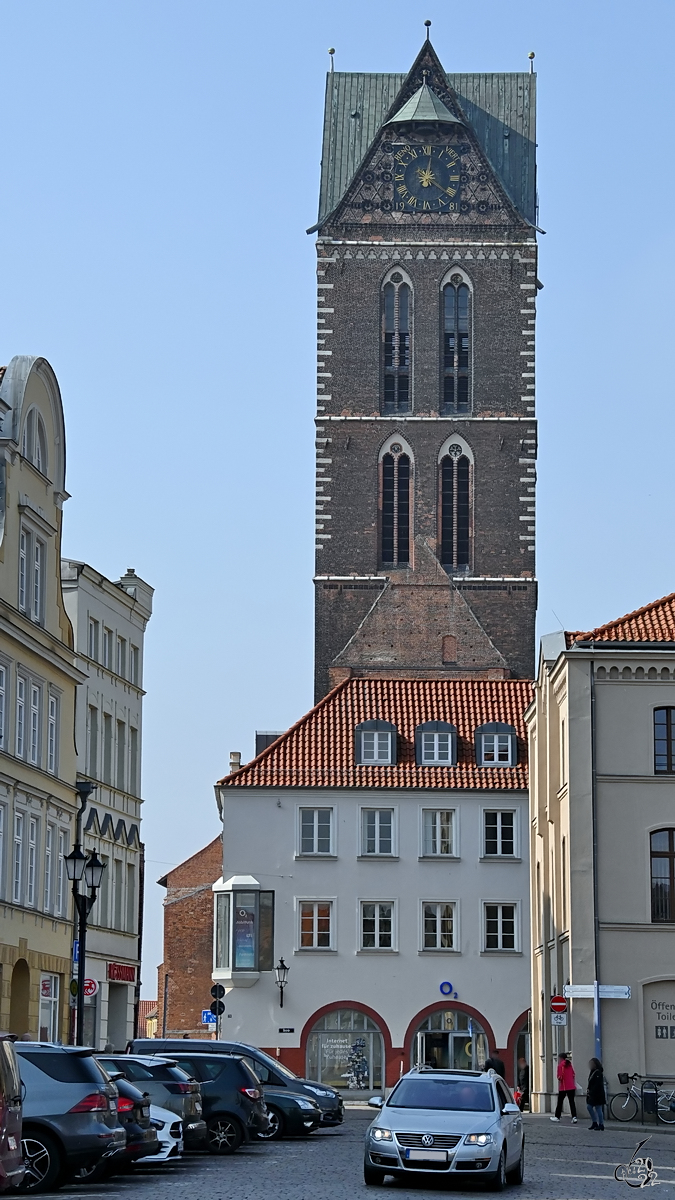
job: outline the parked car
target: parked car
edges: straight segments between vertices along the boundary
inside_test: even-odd
[[[157,1133],[160,1144],[160,1149],[158,1153],[143,1159],[144,1163],[153,1163],[158,1161],[177,1160],[183,1153],[183,1142],[182,1123],[176,1116],[176,1114],[153,1104],[150,1108],[150,1120]]]
[[[225,1154],[234,1152],[241,1143],[268,1131],[270,1123],[263,1097],[262,1084],[250,1068],[239,1056],[189,1053],[174,1055],[172,1059],[179,1067],[200,1084],[204,1115],[208,1130],[208,1147],[211,1153]]]
[[[207,1128],[202,1116],[202,1104],[199,1084],[189,1078],[172,1060],[148,1057],[120,1055],[98,1054],[97,1059],[109,1073],[121,1072],[127,1080],[149,1094],[151,1102],[175,1113],[182,1121],[185,1149],[198,1150],[206,1148]]]
[[[0,1193],[17,1187],[26,1173],[22,1155],[21,1138],[22,1117],[21,1080],[17,1057],[12,1038],[6,1035],[0,1039]]]
[[[306,1095],[283,1088],[277,1088],[268,1084],[263,1086],[263,1094],[268,1113],[269,1123],[267,1131],[258,1133],[258,1140],[277,1140],[283,1137],[307,1136],[320,1126],[322,1121],[322,1112],[316,1100]]]
[[[367,1185],[382,1184],[387,1174],[400,1178],[412,1172],[431,1174],[446,1173],[454,1177],[470,1173],[500,1192],[508,1183],[522,1184],[524,1175],[524,1139],[522,1115],[507,1086],[494,1072],[447,1070],[422,1067],[415,1069],[402,1077],[386,1101],[377,1096],[367,1102],[380,1110],[365,1134],[364,1180]]]
[[[143,1157],[160,1152],[160,1145],[156,1129],[151,1125],[149,1098],[126,1080],[120,1073],[109,1075],[118,1090],[117,1110],[119,1119],[125,1131],[126,1145],[114,1154],[89,1167],[81,1167],[72,1174],[73,1182],[94,1182],[124,1170]]]
[[[51,1043],[17,1042],[15,1046],[22,1080],[24,1086],[22,1144],[26,1170],[21,1186],[23,1191],[40,1192],[52,1189],[78,1169],[90,1167],[126,1146],[126,1135],[117,1113],[118,1089],[98,1066],[91,1048],[60,1046]]]
[[[265,1087],[269,1084],[276,1088],[287,1088],[293,1092],[307,1095],[319,1105],[322,1113],[321,1126],[334,1126],[344,1121],[344,1106],[341,1094],[327,1085],[296,1076],[290,1069],[263,1051],[248,1044],[223,1040],[211,1041],[196,1039],[136,1039],[133,1043],[133,1053],[151,1055],[181,1052],[210,1053],[233,1053],[241,1056],[252,1068]]]

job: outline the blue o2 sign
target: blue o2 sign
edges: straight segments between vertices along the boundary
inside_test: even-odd
[[[454,999],[458,999],[458,994],[455,990],[454,992],[452,983],[448,981],[445,981],[440,984],[440,991],[443,996],[452,996]]]

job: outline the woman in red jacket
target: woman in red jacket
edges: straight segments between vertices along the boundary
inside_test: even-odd
[[[574,1069],[566,1052],[562,1052],[558,1055],[559,1060],[557,1069],[558,1089],[558,1096],[555,1113],[549,1120],[559,1122],[562,1112],[565,1095],[568,1098],[572,1122],[577,1124],[576,1106],[575,1102],[576,1082]]]

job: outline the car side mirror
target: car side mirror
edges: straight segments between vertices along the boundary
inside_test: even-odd
[[[512,1115],[519,1114],[520,1112],[519,1106],[514,1103],[506,1103],[504,1107],[503,1111],[505,1115]]]
[[[382,1107],[384,1102],[383,1097],[376,1096],[369,1098],[368,1102],[368,1106],[379,1109]]]

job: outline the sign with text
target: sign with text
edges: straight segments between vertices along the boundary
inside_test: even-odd
[[[136,967],[128,964],[124,964],[113,962],[107,962],[107,978],[109,982],[117,982],[136,983]]]
[[[631,989],[629,985],[615,985],[599,984],[599,999],[631,999]],[[565,998],[594,998],[595,986],[591,984],[564,984],[563,993]]]
[[[675,981],[670,980],[652,982],[643,987],[643,999],[645,1058],[646,1074],[656,1078],[661,1078],[675,1074]]]

